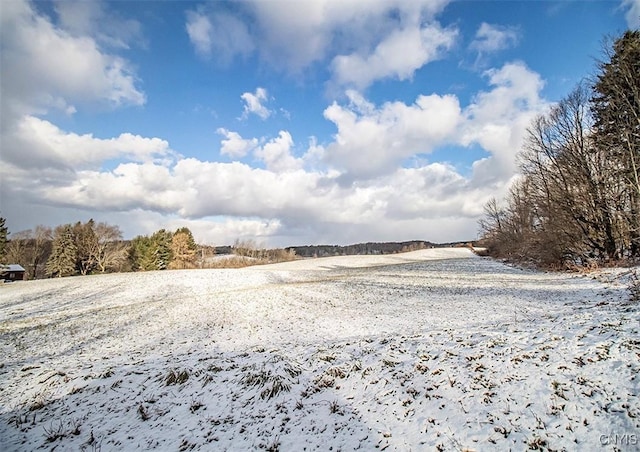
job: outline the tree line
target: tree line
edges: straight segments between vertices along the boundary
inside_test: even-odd
[[[149,236],[139,236],[129,241],[124,241],[119,227],[102,222],[97,223],[92,219],[84,223],[80,222],[65,224],[52,228],[42,226],[12,234],[8,240],[8,231],[5,225],[5,219],[0,217],[0,262],[5,263],[19,264],[25,268],[28,279],[33,279],[117,272],[196,268],[198,247],[190,230],[186,227],[180,228],[173,232],[161,229]]]
[[[174,231],[160,229],[150,235],[140,235],[130,240],[124,240],[121,231],[118,226],[92,220],[61,225],[54,228],[43,226],[9,235],[5,218],[0,217],[0,264],[19,264],[26,269],[25,279],[35,279],[104,273],[177,269],[212,268],[234,268],[292,260],[296,258],[295,250],[288,249],[267,249],[252,240],[236,240],[232,246],[217,247],[197,244],[189,228],[181,227]]]
[[[375,255],[392,254],[419,250],[429,248],[445,246],[449,244],[437,244],[426,241],[417,241],[395,242],[372,242],[360,243],[342,246],[340,245],[317,245],[295,246],[287,248],[294,251],[299,257],[322,257],[335,256],[358,255]],[[457,243],[451,246],[458,245]]]
[[[512,186],[503,203],[493,199],[485,205],[485,215],[480,222],[481,235],[490,255],[545,267],[587,266],[638,259],[640,255],[640,30],[626,32],[616,39],[610,39],[604,49],[604,58],[598,62],[596,75],[580,84],[548,112],[537,117],[528,128],[524,146],[519,153],[520,176]]]

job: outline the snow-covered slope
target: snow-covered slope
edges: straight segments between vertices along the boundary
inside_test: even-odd
[[[624,288],[614,281],[574,275],[546,274],[515,269],[460,249],[420,251],[392,256],[357,256],[308,260],[245,269],[173,271],[81,277],[10,284],[0,287],[0,450],[56,449],[61,450],[243,450],[257,448],[288,450],[369,450],[377,448],[392,450],[519,450],[538,447],[589,451],[607,445],[632,450],[640,445],[640,331],[638,306],[627,304]]]

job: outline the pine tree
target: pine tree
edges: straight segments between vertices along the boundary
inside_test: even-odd
[[[172,243],[172,233],[164,229],[160,229],[151,236],[152,248],[152,253],[154,260],[155,270],[164,270],[168,268],[172,258],[171,241]]]
[[[165,229],[160,229],[151,236],[138,236],[132,240],[129,255],[131,266],[134,271],[140,271],[163,270],[168,268],[172,258],[172,252],[171,247],[173,234]]]
[[[133,271],[143,271],[152,270],[152,259],[148,258],[150,254],[149,250],[151,246],[149,236],[136,236],[131,242],[129,252],[129,258],[131,267]]]
[[[593,89],[592,108],[595,121],[595,139],[601,152],[605,153],[609,165],[617,170],[618,180],[622,182],[624,188],[618,201],[622,211],[622,217],[627,225],[631,255],[640,256],[640,30],[626,32],[612,44],[611,48],[605,50],[605,56],[609,59],[599,63],[599,73],[596,78]]]
[[[99,247],[98,240],[94,231],[95,223],[92,218],[86,223],[77,222],[73,228],[74,237],[77,250],[76,270],[82,275],[87,275],[97,268],[98,264],[98,257]]]
[[[0,264],[4,259],[6,251],[8,229],[5,225],[6,219],[0,216]]]
[[[52,252],[47,262],[47,274],[52,277],[56,277],[70,276],[76,274],[77,247],[74,235],[73,225],[67,224],[56,228],[53,239]]]

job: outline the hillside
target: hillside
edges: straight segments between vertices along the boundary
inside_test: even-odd
[[[620,270],[601,273],[599,277],[542,273],[517,269],[472,254],[465,248],[423,250],[385,256],[347,256],[299,261],[234,270],[198,270],[116,274],[12,283],[0,289],[0,451],[30,451],[40,448],[64,450],[212,450],[265,448],[269,450],[338,449],[515,450],[540,447],[592,450],[607,444],[629,449],[640,428],[640,348],[637,304],[629,305]]]

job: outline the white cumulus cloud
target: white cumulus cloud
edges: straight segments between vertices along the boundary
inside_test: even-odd
[[[454,29],[443,29],[435,23],[421,28],[417,25],[393,31],[368,54],[354,53],[347,55],[339,55],[334,58],[332,65],[335,79],[338,84],[354,86],[363,90],[375,81],[386,78],[393,78],[399,80],[409,80],[417,70],[426,64],[437,59],[454,44],[458,32]]]
[[[34,206],[45,206],[43,213],[78,218],[82,214],[111,222],[123,222],[124,230],[148,233],[161,227],[190,225],[200,240],[226,245],[241,236],[261,236],[271,245],[330,241],[353,242],[367,240],[404,240],[423,238],[442,241],[475,236],[475,220],[486,200],[507,185],[515,170],[515,157],[530,119],[546,105],[540,96],[543,80],[522,63],[510,63],[484,73],[488,86],[464,106],[454,94],[423,93],[409,103],[396,101],[377,104],[363,95],[364,88],[382,78],[410,79],[417,69],[445,52],[456,38],[456,29],[443,29],[433,18],[446,2],[390,1],[310,1],[301,15],[302,2],[242,3],[237,8],[255,20],[251,37],[236,14],[211,10],[209,5],[187,14],[187,31],[200,54],[230,58],[250,52],[256,35],[262,37],[261,58],[274,58],[286,42],[293,44],[280,61],[291,71],[324,58],[330,63],[337,54],[345,57],[342,70],[336,62],[333,74],[341,85],[352,85],[360,89],[347,91],[347,102],[334,102],[323,111],[327,121],[335,126],[335,134],[320,144],[313,138],[295,137],[309,142],[307,149],[299,149],[291,131],[281,129],[274,138],[246,138],[226,128],[219,128],[220,154],[244,161],[218,162],[178,156],[164,139],[123,132],[106,138],[63,130],[40,114],[54,108],[71,111],[86,102],[141,105],[146,101],[127,60],[104,51],[102,41],[85,30],[93,13],[67,14],[65,31],[24,1],[3,3],[2,28],[2,108],[12,104],[10,121],[2,121],[2,163],[0,171],[5,206],[13,213],[28,210],[27,218],[37,225]],[[490,156],[475,163],[472,175],[464,175],[449,164],[429,162],[429,153],[441,146],[481,146]],[[242,94],[243,116],[270,117],[269,94],[264,87]],[[241,45],[220,38],[238,32],[247,39]],[[227,29],[217,21],[224,14],[238,20]],[[405,168],[408,158],[416,161],[413,168]]]
[[[220,153],[223,155],[227,155],[232,158],[242,158],[258,146],[259,142],[256,138],[248,139],[244,139],[239,133],[222,128],[218,128],[217,133],[225,137],[221,142],[221,146]]]
[[[450,95],[440,96],[435,94],[419,96],[413,104],[409,105],[402,102],[388,102],[377,108],[366,101],[353,90],[348,93],[351,101],[350,105],[344,106],[334,103],[325,110],[324,116],[336,125],[337,131],[334,137],[334,142],[327,146],[325,157],[330,164],[344,171],[352,178],[368,178],[393,171],[403,159],[416,154],[428,153],[454,132],[461,118],[461,110],[457,97]]]
[[[516,172],[516,155],[520,148],[527,128],[535,116],[543,112],[549,105],[539,96],[544,84],[539,75],[520,62],[512,62],[484,73],[490,89],[478,93],[466,107],[462,108],[457,97],[453,95],[420,95],[412,105],[401,102],[387,102],[379,106],[372,104],[356,91],[348,91],[349,104],[342,105],[335,102],[324,111],[325,118],[334,123],[337,129],[334,140],[323,149],[323,157],[328,164],[342,171],[346,182],[388,174],[395,170],[402,161],[410,157],[428,155],[435,148],[442,145],[455,145],[462,147],[478,145],[491,155],[475,164],[475,173],[479,180],[506,180]]]
[[[103,162],[114,159],[124,159],[135,162],[162,161],[173,159],[174,155],[167,141],[157,138],[148,138],[128,133],[123,133],[116,137],[104,139],[94,137],[92,134],[79,134],[63,131],[49,121],[28,115],[22,118],[11,132],[5,132],[3,136],[3,149],[2,158],[5,163],[32,169],[54,168],[67,169],[99,168]]]
[[[539,75],[521,62],[512,62],[504,65],[500,68],[486,71],[485,74],[492,89],[478,93],[473,102],[465,111],[466,120],[459,139],[460,143],[466,145],[476,143],[491,154],[490,158],[475,162],[474,169],[479,182],[490,182],[498,178],[503,180],[516,172],[516,154],[521,149],[526,131],[534,117],[542,113],[550,106],[540,95],[544,82]]]
[[[264,162],[268,170],[278,173],[300,169],[302,166],[302,161],[294,157],[292,154],[293,139],[290,133],[286,131],[280,131],[278,137],[271,140],[255,151],[255,155]]]
[[[267,90],[259,86],[254,93],[248,92],[243,93],[240,98],[245,102],[242,118],[246,119],[250,114],[254,114],[258,116],[262,119],[267,119],[273,113],[263,104],[269,101]]]
[[[48,17],[34,10],[31,4],[24,1],[3,2],[0,35],[3,47],[0,56],[0,65],[3,69],[0,85],[3,97],[2,102],[3,126],[8,125],[25,114],[39,113],[55,108],[70,112],[76,111],[74,105],[97,102],[103,102],[115,106],[130,104],[141,105],[146,101],[145,95],[137,86],[138,81],[128,62],[121,57],[103,52],[95,39],[89,35],[75,35],[55,26]]]
[[[221,54],[226,61],[236,56],[246,56],[257,53],[262,60],[272,67],[285,72],[300,73],[315,63],[332,59],[338,55],[379,58],[373,56],[371,50],[382,44],[379,52],[384,53],[386,47],[394,46],[402,37],[419,24],[429,24],[420,28],[422,36],[414,38],[412,53],[410,63],[395,63],[395,67],[387,71],[391,74],[407,72],[406,66],[416,65],[415,59],[424,59],[426,48],[433,45],[434,36],[428,36],[438,27],[433,18],[448,4],[450,0],[417,0],[408,2],[403,0],[343,0],[272,1],[249,0],[235,3],[233,8],[223,11],[215,1],[188,13],[186,26],[192,42],[198,53],[206,55]]]

